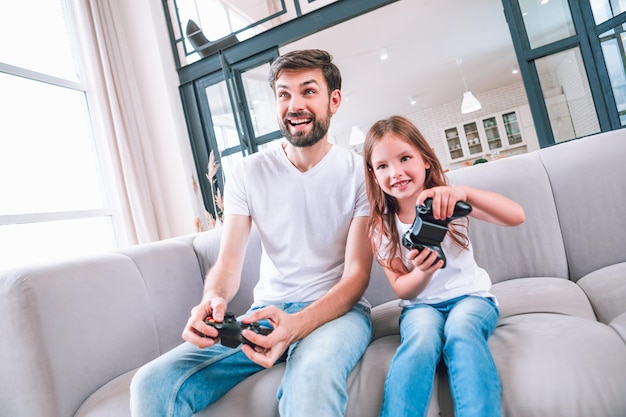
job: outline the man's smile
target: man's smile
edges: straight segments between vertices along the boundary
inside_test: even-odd
[[[313,120],[310,118],[296,118],[292,119],[288,119],[288,123],[292,126],[297,126],[310,123]]]

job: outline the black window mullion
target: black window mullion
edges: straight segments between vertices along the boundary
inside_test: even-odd
[[[541,148],[547,147],[555,144],[554,136],[552,131],[548,113],[535,63],[538,53],[550,54],[552,50],[549,46],[533,49],[531,48],[519,4],[517,0],[503,0],[503,8],[506,20],[508,24],[522,79],[529,103],[531,114],[537,135],[539,144]]]
[[[617,109],[607,70],[598,36],[596,34],[596,27],[591,6],[588,1],[569,0],[573,21],[579,40],[579,45],[583,62],[587,76],[601,131],[607,131],[612,130],[621,126]],[[605,76],[601,76],[602,72]]]

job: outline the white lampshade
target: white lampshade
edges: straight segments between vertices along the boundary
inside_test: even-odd
[[[365,135],[361,129],[356,125],[352,126],[349,142],[351,146],[357,146],[364,143],[365,139]]]
[[[479,110],[482,106],[478,100],[470,91],[466,91],[463,96],[461,108],[461,113],[464,114],[472,112]]]

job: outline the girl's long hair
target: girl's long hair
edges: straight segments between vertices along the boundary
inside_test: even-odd
[[[447,180],[441,165],[435,153],[417,127],[407,118],[400,116],[392,116],[378,121],[367,132],[363,148],[363,154],[367,195],[370,205],[370,215],[368,225],[368,232],[373,252],[378,263],[398,273],[407,273],[406,268],[400,271],[390,265],[393,258],[401,258],[401,241],[395,219],[398,212],[398,204],[395,198],[390,196],[384,192],[375,180],[371,160],[373,149],[386,135],[392,134],[404,140],[418,150],[426,164],[431,166],[426,171],[424,189],[447,185]],[[467,250],[469,243],[466,231],[460,231],[458,225],[449,229],[453,242]],[[381,248],[383,237],[389,242],[387,247]],[[386,259],[381,259],[381,253],[386,253]]]

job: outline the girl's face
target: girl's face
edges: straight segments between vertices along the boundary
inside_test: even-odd
[[[430,164],[425,163],[421,154],[417,148],[394,134],[385,134],[381,141],[372,149],[371,164],[375,181],[385,193],[397,199],[399,204],[406,202],[414,206],[419,193],[424,190],[424,185],[426,174],[426,169],[430,168]]]

